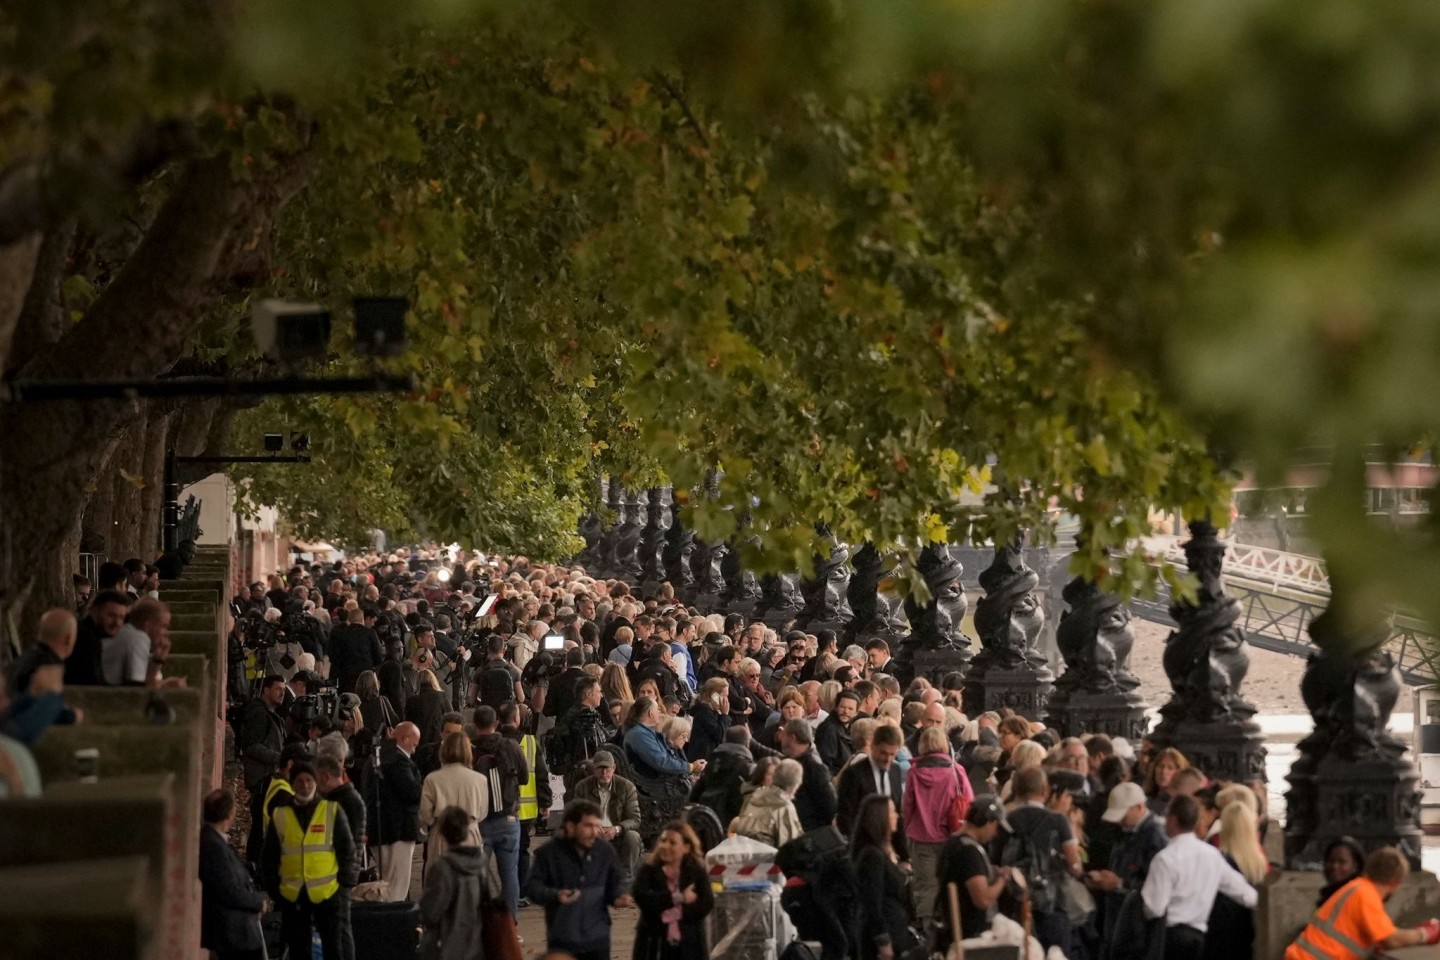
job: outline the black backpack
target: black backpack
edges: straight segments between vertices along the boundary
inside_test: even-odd
[[[500,819],[515,812],[518,806],[519,794],[519,772],[506,745],[509,741],[499,738],[495,749],[482,748],[478,743],[474,747],[474,769],[486,777],[491,792],[491,810],[486,819]]]
[[[481,670],[478,679],[478,692],[480,704],[498,709],[501,705],[515,701],[514,678],[504,659],[489,660]]]
[[[695,832],[701,843],[702,850],[707,853],[726,838],[726,832],[714,810],[704,804],[691,803],[685,805],[682,811],[683,819]]]
[[[1017,868],[1025,878],[1029,891],[1029,898],[1033,910],[1047,912],[1056,909],[1058,901],[1051,851],[1040,846],[1024,830],[1017,830],[1009,838],[1002,852],[1001,865]]]

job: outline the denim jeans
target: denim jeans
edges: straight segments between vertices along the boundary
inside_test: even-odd
[[[519,884],[518,865],[520,834],[520,824],[514,816],[481,821],[480,828],[486,847],[494,854],[506,902],[514,917],[518,917]]]

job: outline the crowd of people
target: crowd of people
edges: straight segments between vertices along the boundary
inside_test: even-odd
[[[418,548],[290,569],[236,598],[231,681],[239,781],[206,798],[202,864],[206,946],[221,956],[259,956],[266,905],[274,905],[291,957],[307,956],[317,934],[327,960],[356,957],[351,911],[359,901],[417,902],[428,957],[518,956],[517,916],[530,904],[544,910],[548,949],[586,960],[610,957],[612,917],[635,910],[635,960],[698,960],[709,955],[704,922],[715,903],[703,855],[728,833],[773,846],[788,878],[782,899],[802,938],[820,942],[827,960],[917,958],[1016,924],[1068,959],[1251,957],[1257,889],[1268,877],[1264,784],[1217,782],[1173,749],[1096,734],[1070,738],[1013,712],[961,713],[961,675],[902,680],[887,641],[792,629],[687,608],[664,583],[650,595],[572,567],[461,557]],[[63,706],[62,683],[162,684],[168,612],[128,577],[88,597],[81,628],[66,610],[47,615],[38,642],[11,671],[3,733],[21,740],[46,723],[83,719]],[[1345,956],[1329,946],[1437,943],[1440,923],[1402,931],[1384,923],[1383,899],[1403,879],[1408,863],[1389,847],[1369,854],[1343,838],[1326,854],[1326,887],[1313,920],[1286,958]],[[249,830],[240,854],[222,841],[247,806]]]

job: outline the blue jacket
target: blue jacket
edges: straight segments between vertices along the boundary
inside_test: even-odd
[[[627,753],[639,773],[652,777],[666,775],[687,775],[690,771],[689,765],[681,754],[669,745],[661,733],[642,724],[638,724],[625,735],[624,745]]]

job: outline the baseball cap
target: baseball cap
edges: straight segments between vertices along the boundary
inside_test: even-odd
[[[1139,785],[1132,782],[1122,782],[1111,790],[1107,803],[1107,807],[1102,816],[1103,820],[1110,823],[1117,823],[1121,821],[1127,811],[1136,805],[1145,803],[1146,799],[1143,790]]]
[[[596,768],[610,768],[616,766],[616,762],[612,754],[607,750],[600,750],[591,759],[592,766]]]
[[[990,795],[978,795],[973,800],[966,817],[967,821],[974,826],[982,827],[992,823],[998,823],[1001,829],[1008,833],[1012,831],[1003,806],[997,797]]]

